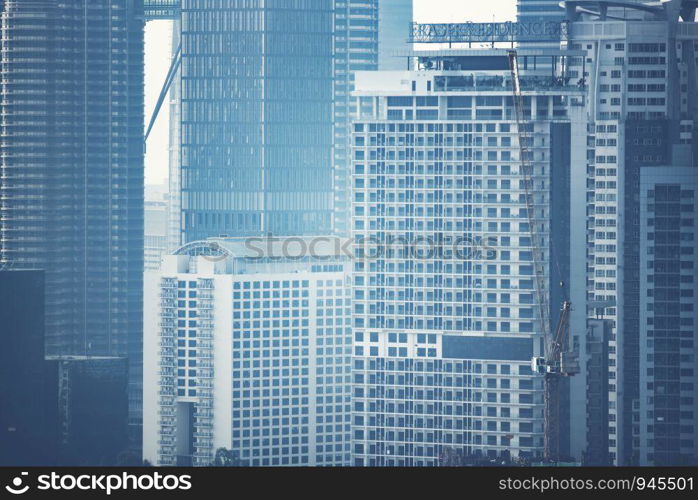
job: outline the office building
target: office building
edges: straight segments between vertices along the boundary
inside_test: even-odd
[[[44,272],[39,270],[7,270],[0,272],[0,332],[3,348],[0,352],[0,396],[1,406],[0,463],[9,466],[99,465],[116,465],[117,457],[129,448],[128,432],[127,363],[125,358],[72,356],[44,356]]]
[[[276,235],[325,234],[332,231],[333,197],[333,0],[310,0],[289,5],[288,0],[255,0],[242,6],[235,2],[226,4],[186,0],[181,4],[181,143],[179,151],[182,243],[224,235],[244,236],[271,233]]]
[[[698,216],[698,171],[693,167],[660,166],[640,168],[639,195],[640,214],[639,219],[639,256],[641,273],[639,287],[640,313],[639,330],[639,465],[698,465],[698,426],[696,420],[698,413],[696,360],[698,335],[698,318],[695,308],[698,289],[695,278],[695,270],[698,266],[698,254],[695,240]]]
[[[131,363],[131,421],[135,436],[140,436],[140,373],[142,318],[143,225],[143,15],[139,2],[116,0],[95,2],[40,0],[30,2],[7,0],[0,15],[3,37],[0,55],[4,75],[0,86],[0,176],[0,259],[17,267],[44,269],[46,289],[46,355],[129,356]]]
[[[506,49],[415,52],[410,71],[357,72],[355,94],[359,113],[353,124],[353,196],[352,228],[354,245],[353,296],[354,348],[352,427],[355,465],[438,465],[447,456],[529,460],[541,456],[543,447],[543,379],[531,372],[531,357],[539,355],[542,327],[534,285],[533,240],[526,207],[526,181],[521,171],[519,136],[512,101],[512,86]],[[543,296],[550,296],[551,237],[568,241],[572,214],[556,228],[551,225],[551,188],[558,184],[569,191],[573,167],[583,163],[584,148],[576,144],[585,131],[583,89],[558,74],[546,77],[522,75],[525,116],[532,140],[526,144],[534,170],[528,186],[536,206],[531,216],[541,245]],[[568,57],[559,50],[521,51],[519,57]]]
[[[168,182],[168,209],[167,248],[168,252],[180,247],[182,239],[181,226],[181,180],[180,176],[181,126],[181,94],[182,88],[181,81],[181,64],[176,70],[174,79],[168,92],[169,120]],[[181,38],[181,22],[177,16],[172,23],[172,51],[171,56],[173,60],[177,59]]]
[[[222,447],[235,452],[242,462],[254,466],[350,465],[350,375],[351,343],[349,273],[348,256],[342,252],[343,241],[331,237],[289,238],[214,239],[185,246],[164,258],[160,272],[146,272],[144,458],[157,465],[210,465],[217,449]]]
[[[527,23],[532,26],[539,26],[545,23],[561,24],[565,23],[565,11],[561,5],[559,0],[517,0],[517,22],[522,23]],[[517,44],[519,48],[559,48],[565,37],[551,34],[546,41],[539,40],[534,43],[524,41]],[[536,61],[535,70],[546,75],[551,73],[551,62],[541,64]],[[562,27],[562,33],[566,32],[564,24]]]
[[[173,18],[173,59],[182,41],[181,64],[170,87],[170,209],[169,248],[211,236],[323,234],[348,234],[349,126],[353,72],[396,65],[395,51],[405,46],[412,15],[412,0],[318,0],[288,9],[288,2],[254,2],[244,8],[203,5],[195,1],[181,2],[146,1],[146,14],[149,19]],[[216,36],[221,42],[212,52],[196,40]],[[226,17],[225,11],[241,17],[216,26],[213,20]],[[216,75],[202,69],[208,65],[229,69]],[[225,88],[239,89],[232,92],[218,91],[218,81]],[[259,94],[265,81],[266,94]]]
[[[695,165],[697,144],[692,133],[698,109],[695,43],[698,37],[694,2],[677,0],[658,4],[570,1],[565,4],[569,25],[567,45],[570,49],[585,51],[585,56],[570,60],[569,73],[572,79],[584,82],[589,90],[587,109],[588,116],[586,193],[587,199],[587,245],[572,245],[572,262],[586,262],[588,283],[587,298],[588,318],[602,316],[613,324],[609,347],[609,454],[614,464],[638,464],[641,435],[640,422],[641,277],[648,272],[640,266],[640,223],[639,184],[641,168],[666,165]],[[572,405],[573,456],[581,456],[590,444],[578,438],[588,426],[584,408]],[[584,390],[584,377],[572,381],[574,391]]]
[[[4,466],[44,466],[55,465],[58,457],[58,407],[56,397],[57,382],[55,376],[51,379],[48,365],[44,359],[44,276],[41,270],[1,270],[0,276],[0,341],[3,347],[0,351],[0,464]]]

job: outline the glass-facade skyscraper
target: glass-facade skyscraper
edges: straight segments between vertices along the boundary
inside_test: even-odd
[[[130,356],[131,421],[134,439],[140,439],[140,416],[143,242],[143,9],[132,0],[39,0],[30,2],[10,0],[5,2],[0,16],[3,38],[0,56],[3,76],[0,89],[0,259],[14,267],[44,269],[46,287],[46,355]]]
[[[565,11],[558,0],[517,0],[517,20],[520,22],[562,22],[565,18]]]
[[[348,232],[348,135],[354,71],[379,69],[379,59],[383,65],[397,64],[392,54],[405,45],[412,16],[412,0],[316,0],[309,2],[226,2],[214,6],[193,0],[183,0],[179,11],[170,12],[175,20],[173,49],[182,41],[182,64],[171,89],[170,222],[169,246],[173,249],[181,244],[208,237],[224,235],[237,236],[268,234],[319,234]],[[207,40],[217,40],[210,47]]]
[[[181,8],[181,131],[180,162],[182,243],[225,234],[239,236],[264,234],[321,234],[331,231],[333,206],[332,146],[333,142],[333,0],[230,0],[215,3],[198,0],[183,0]]]

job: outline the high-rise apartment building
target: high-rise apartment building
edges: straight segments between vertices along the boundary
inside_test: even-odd
[[[698,338],[698,314],[695,309],[698,285],[695,279],[695,271],[698,266],[698,251],[695,238],[698,227],[698,173],[695,168],[675,166],[641,167],[639,185],[639,255],[641,274],[639,280],[639,437],[639,465],[694,465],[698,463],[698,400],[695,396],[698,380],[696,365]]]
[[[669,165],[696,165],[698,144],[692,133],[698,110],[698,94],[695,45],[698,40],[698,24],[694,23],[696,5],[678,0],[659,4],[615,5],[599,1],[595,5],[571,0],[565,3],[569,25],[567,45],[570,49],[585,51],[585,56],[570,60],[570,77],[585,83],[589,90],[587,105],[588,132],[586,165],[587,245],[573,245],[571,262],[586,262],[588,318],[602,316],[613,325],[608,349],[609,359],[609,454],[614,464],[638,463],[642,432],[640,428],[641,390],[641,278],[649,272],[641,267],[640,244],[640,172],[645,167]],[[587,411],[573,403],[572,416],[573,455],[580,457],[588,443],[575,437],[583,436],[587,425]],[[584,391],[584,376],[571,380],[572,392]]]
[[[146,272],[144,458],[158,465],[210,465],[218,448],[232,449],[243,463],[253,466],[349,465],[351,461],[350,432],[351,347],[349,257],[342,252],[344,241],[332,237],[215,239],[186,246],[164,258],[160,272]]]
[[[543,247],[544,295],[549,295],[551,239],[562,238],[572,223],[569,211],[558,213],[560,227],[551,226],[552,185],[570,191],[571,165],[583,163],[584,149],[577,146],[575,137],[584,136],[583,89],[561,76],[522,76],[526,125],[533,140],[527,145],[534,168],[529,187],[522,173],[519,138],[512,100],[512,83],[505,49],[415,52],[413,71],[358,72],[356,79],[357,116],[353,125],[352,233],[354,242],[353,297],[354,344],[353,399],[354,464],[359,465],[436,465],[454,454],[465,460],[473,457],[534,458],[543,454],[543,379],[531,371],[531,358],[540,354],[542,328],[534,284],[532,219]],[[560,49],[535,51],[536,58],[564,57]],[[526,207],[526,190],[530,190],[535,209],[529,220]],[[521,58],[534,54],[520,51]]]
[[[51,355],[129,355],[130,364],[131,423],[136,437],[140,436],[140,413],[143,241],[143,15],[141,3],[128,0],[43,0],[31,1],[6,0],[0,16],[3,38],[0,54],[3,76],[0,88],[0,259],[16,266],[45,270],[46,292],[46,354]]]

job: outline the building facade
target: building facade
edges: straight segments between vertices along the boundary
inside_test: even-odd
[[[698,265],[695,235],[698,228],[698,171],[692,167],[663,166],[641,168],[639,185],[640,269],[644,270],[640,277],[639,386],[639,464],[644,465],[694,465],[698,463],[698,426],[695,419],[698,412],[696,358],[696,347],[698,339],[698,318],[695,308],[698,289],[695,278],[695,270]]]
[[[6,0],[0,15],[4,40],[0,52],[3,70],[0,96],[0,176],[0,259],[19,267],[42,269],[45,273],[46,295],[46,355],[128,355],[131,363],[131,422],[134,436],[140,437],[140,413],[143,240],[143,15],[140,3],[129,0],[71,1],[40,0],[31,2]]]
[[[517,0],[517,22],[524,23],[529,23],[533,26],[542,23],[562,23],[566,22],[565,15],[565,11],[560,2],[556,0]],[[562,40],[559,36],[550,36],[548,41],[538,41],[534,43],[528,42],[518,42],[519,48],[559,48]],[[546,64],[537,64],[535,68],[544,74],[550,74],[552,63]]]
[[[414,71],[357,72],[356,96],[358,113],[353,126],[353,174],[352,229],[354,246],[353,291],[354,353],[353,383],[354,461],[355,465],[438,465],[454,455],[465,461],[473,458],[532,459],[543,454],[543,379],[531,372],[531,357],[540,355],[541,323],[534,282],[532,233],[526,208],[526,181],[520,171],[519,133],[512,104],[512,88],[506,50],[491,49],[415,53]],[[550,295],[551,186],[570,176],[570,163],[578,163],[569,145],[566,162],[552,163],[552,144],[584,133],[583,90],[559,77],[523,76],[525,118],[532,139],[527,146],[534,169],[528,186],[535,204],[532,218],[543,252],[544,295]]]
[[[201,0],[183,0],[181,6],[181,97],[179,171],[182,243],[225,235],[244,236],[270,233],[278,235],[326,234],[332,231],[333,197],[333,0],[288,1],[284,0],[241,2],[231,1],[214,3]]]
[[[410,26],[413,21],[413,0],[379,0],[378,59],[378,70],[401,70],[406,68],[404,57],[399,57],[398,54],[408,48],[407,42],[410,31]]]
[[[205,237],[274,234],[278,235],[348,233],[349,126],[354,70],[375,70],[396,63],[393,53],[405,45],[412,14],[412,0],[317,0],[308,4],[257,2],[242,5],[235,2],[198,9],[203,4],[190,0],[161,11],[155,2],[147,2],[148,14],[154,19],[165,17],[173,18],[173,52],[182,41],[182,64],[171,87],[169,249]],[[213,52],[194,41],[208,36],[205,31],[222,41]],[[238,68],[212,77],[205,65]],[[234,92],[218,91],[219,81],[226,88],[237,88]],[[189,23],[190,16],[202,24]],[[226,19],[216,26],[214,19]]]
[[[585,416],[587,424],[585,434],[581,437],[587,444],[581,457],[582,465],[601,466],[610,466],[609,441],[609,403],[608,396],[609,374],[608,352],[613,325],[612,321],[601,318],[596,318],[588,320],[588,327],[585,340],[585,370],[583,379],[586,384],[586,390],[582,393],[576,396],[584,398],[584,403],[586,407]]]
[[[334,466],[350,464],[350,382],[351,337],[348,257],[341,252],[342,241],[331,237],[270,239],[261,238],[214,240],[184,247],[166,258],[159,273],[146,273],[144,458],[158,465],[209,465],[219,447],[233,450],[243,462],[252,466]]]
[[[560,2],[553,0],[517,0],[517,20],[520,22],[536,22],[541,21],[546,22],[550,21],[555,22],[561,22],[565,21],[565,12],[564,8],[560,6]]]
[[[573,245],[572,262],[585,262],[588,282],[586,297],[589,318],[603,317],[613,324],[609,345],[609,453],[614,464],[638,463],[640,440],[640,279],[647,271],[640,267],[639,186],[641,169],[648,166],[696,164],[696,144],[692,131],[697,114],[698,96],[695,43],[698,39],[698,24],[694,23],[695,5],[677,0],[657,5],[644,4],[617,6],[600,2],[567,1],[566,7],[567,18],[570,22],[567,42],[569,49],[585,51],[585,56],[570,60],[570,77],[585,83],[589,90],[587,105],[588,120],[586,173],[587,221],[587,245]],[[571,436],[581,436],[588,426],[584,409],[573,404]],[[588,442],[574,438],[572,454],[581,457]],[[583,391],[584,378],[580,377],[573,383],[573,391]]]
[[[349,232],[350,202],[350,155],[351,119],[354,112],[351,93],[354,88],[354,72],[359,71],[398,69],[404,58],[395,57],[395,53],[401,49],[406,49],[410,23],[413,17],[413,0],[335,0],[334,51],[334,112],[335,116],[334,143],[334,233],[346,236]]]

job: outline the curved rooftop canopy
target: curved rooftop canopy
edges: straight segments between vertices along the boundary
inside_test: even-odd
[[[579,20],[581,15],[588,15],[604,20],[608,19],[621,20],[630,19],[629,15],[636,14],[640,12],[647,14],[648,19],[665,20],[677,20],[681,19],[685,22],[693,22],[695,18],[695,13],[698,6],[698,0],[677,0],[636,2],[629,0],[563,0],[559,5],[565,9],[568,20],[573,21]]]

